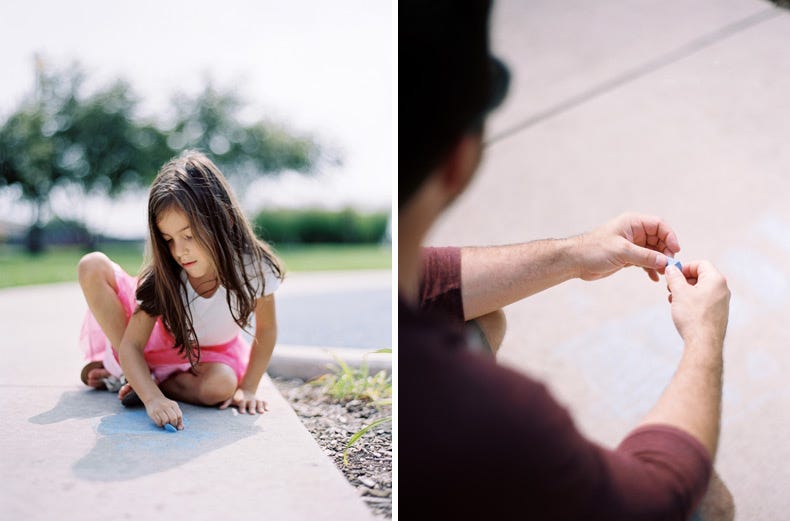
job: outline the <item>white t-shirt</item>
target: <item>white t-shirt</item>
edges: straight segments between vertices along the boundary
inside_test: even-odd
[[[227,301],[227,291],[225,287],[220,285],[212,296],[205,298],[197,294],[188,280],[186,272],[182,270],[181,277],[187,291],[186,300],[191,312],[195,334],[200,346],[211,346],[224,344],[232,340],[237,336],[241,329],[234,319]],[[263,296],[269,295],[275,292],[280,285],[280,281],[267,264],[263,262],[262,269],[265,281]],[[260,284],[256,293],[260,296]]]

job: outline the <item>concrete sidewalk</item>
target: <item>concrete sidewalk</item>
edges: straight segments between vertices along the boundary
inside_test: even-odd
[[[366,520],[373,518],[362,500],[320,448],[267,377],[261,383],[271,411],[262,416],[239,415],[234,411],[182,405],[187,429],[173,435],[155,427],[142,409],[124,409],[112,393],[87,389],[78,381],[82,362],[76,343],[86,307],[76,283],[54,285],[0,290],[0,323],[3,363],[0,367],[0,409],[4,414],[0,434],[0,473],[5,478],[0,497],[0,518],[37,520],[176,519]],[[304,276],[316,287],[331,283],[335,273],[324,280],[318,275]],[[365,273],[356,278],[349,272],[346,282],[364,286]],[[292,274],[292,293],[298,293],[300,275]],[[289,295],[288,284],[284,284],[277,294]]]
[[[659,214],[676,230],[682,247],[680,260],[709,259],[726,274],[733,295],[726,350],[722,434],[716,465],[735,496],[739,520],[776,520],[788,518],[790,476],[790,389],[784,383],[790,368],[788,313],[790,306],[790,119],[790,13],[761,0],[618,1],[570,2],[502,0],[495,3],[492,43],[513,73],[512,93],[487,130],[489,143],[478,178],[433,231],[429,244],[486,245],[574,235],[603,223],[625,210]],[[574,280],[507,308],[509,328],[501,353],[501,362],[544,379],[570,409],[582,430],[605,444],[614,445],[643,417],[671,377],[682,349],[670,317],[664,283],[652,284],[640,270],[630,269],[593,284]]]

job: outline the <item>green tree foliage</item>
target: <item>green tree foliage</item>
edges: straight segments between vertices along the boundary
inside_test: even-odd
[[[35,92],[24,100],[16,111],[9,116],[0,129],[0,186],[18,186],[23,197],[33,203],[36,210],[35,219],[28,236],[28,249],[39,252],[43,247],[43,212],[53,188],[67,184],[78,185],[86,192],[98,192],[116,195],[128,186],[138,184],[172,154],[166,145],[166,136],[152,125],[137,123],[133,118],[138,103],[128,84],[121,80],[90,95],[83,95],[84,74],[76,64],[62,70],[47,71],[38,60]]]
[[[95,191],[113,196],[119,194],[126,188],[149,183],[161,165],[173,155],[173,151],[167,146],[165,134],[151,123],[135,120],[134,115],[137,109],[137,101],[126,82],[119,80],[108,88],[86,98],[75,107],[72,124],[65,133],[71,144],[63,160],[72,173],[72,181],[78,182],[86,192]]]
[[[173,100],[176,122],[168,137],[168,143],[172,149],[196,148],[210,153],[222,171],[234,173],[238,181],[248,180],[262,172],[274,172],[292,170],[305,173],[311,171],[322,152],[310,136],[295,136],[284,128],[272,122],[258,121],[248,125],[242,124],[239,114],[246,105],[235,92],[220,92],[209,82],[200,93],[194,96],[179,94]]]
[[[294,136],[278,126],[260,121],[247,125],[240,124],[238,115],[245,105],[233,92],[218,91],[210,83],[196,96],[177,95],[174,99],[175,119],[165,131],[159,123],[139,118],[138,99],[127,82],[121,79],[89,94],[84,93],[85,75],[77,64],[61,69],[48,70],[37,58],[35,89],[3,123],[0,129],[0,188],[17,187],[24,199],[31,202],[36,210],[28,241],[30,251],[42,250],[42,232],[44,212],[53,189],[61,185],[77,186],[85,193],[99,193],[115,196],[130,187],[148,185],[163,163],[186,148],[198,148],[210,154],[228,176],[244,181],[259,175],[286,170],[311,172],[323,152],[310,136]]]

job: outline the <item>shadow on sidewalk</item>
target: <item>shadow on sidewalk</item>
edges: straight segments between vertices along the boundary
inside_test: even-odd
[[[27,420],[32,423],[42,425],[57,423],[69,419],[86,419],[101,416],[114,408],[113,403],[121,406],[116,394],[105,391],[87,390],[64,392],[55,406],[48,411],[35,415]]]
[[[232,409],[224,410],[180,404],[185,420],[185,430],[175,433],[170,433],[156,426],[148,417],[144,408],[124,409],[118,401],[115,393],[87,391],[66,391],[52,409],[29,418],[29,422],[41,425],[55,424],[70,419],[84,419],[102,417],[95,429],[96,443],[90,452],[74,463],[73,468],[76,477],[89,481],[123,481],[172,469],[209,452],[232,444],[263,431],[255,422],[262,416],[238,415]]]

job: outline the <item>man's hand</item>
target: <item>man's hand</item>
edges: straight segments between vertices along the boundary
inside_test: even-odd
[[[644,419],[642,424],[667,424],[681,429],[692,435],[704,445],[711,457],[715,458],[719,436],[723,358],[723,342],[728,320],[730,292],[724,276],[707,261],[697,261],[684,264],[682,272],[673,265],[666,268],[667,285],[670,292],[671,312],[674,323],[684,342],[685,346],[679,365],[673,377],[656,404]]]
[[[680,249],[677,238],[673,230],[658,217],[630,213],[626,213],[592,231],[571,239],[574,243],[574,255],[578,263],[578,277],[587,281],[596,280],[608,276],[625,267],[632,266],[642,267],[653,281],[659,281],[658,273],[663,273],[667,262],[667,256],[674,256]]]
[[[225,409],[229,406],[237,407],[240,413],[256,414],[256,412],[262,414],[268,410],[267,402],[257,397],[255,392],[246,390],[238,387],[233,396],[220,405],[219,409]]]
[[[687,346],[699,340],[712,341],[718,345],[722,345],[728,322],[730,292],[725,278],[709,261],[698,261],[685,264],[682,272],[673,266],[667,267],[666,276],[672,308],[672,317],[676,327]]]

